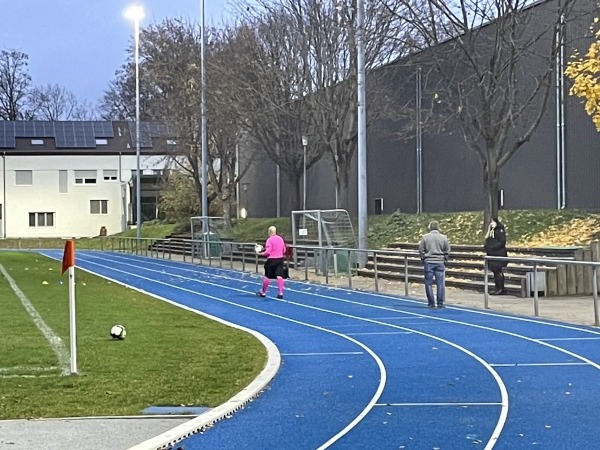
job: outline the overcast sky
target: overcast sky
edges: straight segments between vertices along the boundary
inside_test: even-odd
[[[126,60],[126,49],[133,38],[133,23],[124,17],[124,11],[134,2],[144,7],[146,15],[140,26],[161,22],[166,17],[187,19],[197,24],[200,20],[200,0],[98,0],[0,0],[0,50],[17,49],[29,55],[29,70],[33,85],[59,84],[75,94],[80,99],[85,99],[94,104],[99,100],[115,72]],[[220,23],[232,17],[230,2],[226,0],[204,0],[207,25]]]

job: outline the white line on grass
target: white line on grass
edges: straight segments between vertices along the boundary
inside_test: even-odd
[[[14,366],[12,367],[0,367],[0,373],[17,372],[38,372],[53,371],[58,370],[58,367],[51,366],[47,367],[33,366]]]
[[[61,375],[70,375],[70,356],[63,342],[59,336],[55,334],[53,330],[48,326],[29,300],[17,285],[13,278],[11,277],[2,264],[0,264],[0,271],[7,280],[24,307],[32,318],[36,326],[42,333],[54,351],[58,358],[59,366],[61,370]]]
[[[0,379],[19,378],[43,378],[58,377],[58,374],[13,374],[11,375],[0,375]]]

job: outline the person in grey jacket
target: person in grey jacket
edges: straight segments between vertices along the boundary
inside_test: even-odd
[[[447,236],[439,232],[439,223],[433,220],[429,225],[429,233],[425,234],[422,238],[419,245],[419,254],[424,266],[425,290],[428,302],[428,307],[435,308],[437,299],[437,308],[444,308],[445,292],[444,278],[445,274],[445,268],[451,248]],[[432,286],[434,277],[437,289],[436,298],[434,298]]]

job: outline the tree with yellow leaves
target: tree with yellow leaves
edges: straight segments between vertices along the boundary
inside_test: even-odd
[[[585,56],[580,56],[578,52],[573,55],[572,60],[568,63],[565,74],[574,82],[570,90],[570,94],[585,99],[585,108],[586,112],[592,119],[598,131],[600,131],[600,18],[595,18],[591,30],[595,39],[591,44]]]

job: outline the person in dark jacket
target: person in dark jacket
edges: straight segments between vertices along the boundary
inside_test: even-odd
[[[506,240],[506,234],[504,225],[496,218],[492,218],[489,225],[488,230],[486,234],[484,247],[487,255],[490,256],[496,256],[507,257]],[[490,294],[495,295],[501,295],[505,294],[504,279],[503,268],[507,266],[507,261],[495,260],[488,260],[488,268],[492,271],[494,278],[495,290]]]
[[[419,254],[424,266],[425,290],[429,308],[435,308],[437,299],[437,308],[444,308],[445,292],[444,277],[445,279],[445,266],[448,260],[451,249],[447,236],[439,232],[439,223],[433,220],[429,225],[429,233],[425,234],[422,238],[419,245]],[[436,298],[434,298],[432,286],[435,277],[436,287]]]

